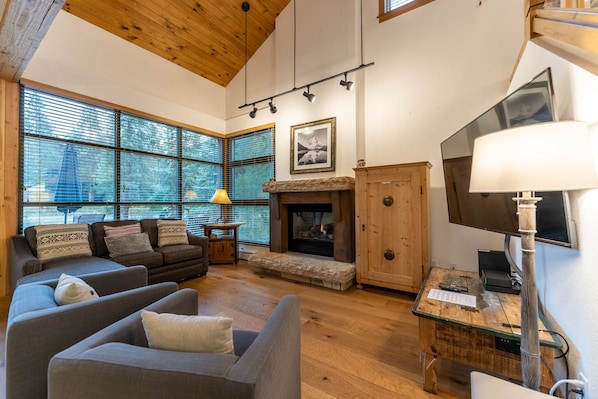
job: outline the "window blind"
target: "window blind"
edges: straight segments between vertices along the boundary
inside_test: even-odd
[[[208,202],[215,188],[223,185],[223,139],[129,113],[59,96],[22,85],[20,129],[23,142],[20,169],[22,193],[20,200],[20,231],[28,226],[44,224],[73,223],[83,221],[169,217],[186,219],[192,232],[201,233],[200,223],[216,219],[219,214],[219,207]]]
[[[226,169],[227,173],[227,190],[232,203],[231,210],[231,219],[237,222],[245,222],[239,229],[239,239],[246,242],[265,244],[269,244],[269,209],[268,194],[262,190],[262,184],[275,177],[275,128],[269,128],[229,138],[227,142],[228,146],[228,153]]]
[[[379,0],[379,22],[383,22],[392,18],[403,14],[410,11],[418,8],[426,4],[433,2],[435,0]]]

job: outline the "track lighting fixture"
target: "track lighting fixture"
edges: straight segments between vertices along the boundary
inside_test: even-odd
[[[251,118],[255,118],[256,115],[258,110],[255,106],[255,104],[253,104],[253,108],[251,112],[250,111],[249,115]]]
[[[273,102],[273,98],[271,98],[269,104],[270,112],[273,114],[277,112],[277,108],[274,104]]]
[[[277,97],[293,93],[306,88],[302,95],[311,103],[315,102],[316,96],[310,92],[310,87],[324,82],[333,79],[344,76],[340,83],[348,91],[352,91],[354,87],[354,82],[348,80],[348,73],[352,73],[374,65],[374,62],[364,63],[363,38],[363,0],[360,0],[360,31],[361,53],[361,64],[353,68],[301,86],[296,85],[296,34],[296,0],[292,2],[294,7],[293,18],[293,88],[250,103],[247,102],[247,77],[248,45],[247,41],[248,35],[248,14],[250,7],[249,2],[243,2],[241,7],[245,15],[245,65],[244,69],[245,73],[245,103],[237,108],[242,109],[249,106],[253,107],[249,115],[251,118],[255,118],[258,110],[256,104],[268,101],[269,108],[271,113],[277,113],[277,108],[273,101]]]
[[[354,86],[354,82],[350,81],[347,80],[347,73],[345,73],[344,76],[344,80],[342,80],[340,81],[340,85],[345,87],[347,91],[352,91],[352,90]]]
[[[310,86],[307,86],[307,92],[306,90],[303,94],[303,96],[305,96],[310,103],[311,103],[315,102],[316,96],[315,94],[310,93]]]

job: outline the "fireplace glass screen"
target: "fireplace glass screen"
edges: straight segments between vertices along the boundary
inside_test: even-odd
[[[334,226],[331,205],[323,204],[310,205],[306,204],[291,207],[289,214],[289,251],[333,257],[334,255]]]

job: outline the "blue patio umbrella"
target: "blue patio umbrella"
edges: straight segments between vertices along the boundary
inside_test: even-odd
[[[79,177],[77,155],[75,148],[72,144],[67,144],[64,152],[55,194],[54,201],[62,204],[57,206],[57,211],[64,213],[64,222],[66,225],[67,219],[67,214],[74,212],[83,206],[75,204],[82,202],[82,192]]]

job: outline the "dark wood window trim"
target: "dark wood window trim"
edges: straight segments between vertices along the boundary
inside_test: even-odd
[[[400,7],[393,9],[395,10],[386,11],[386,6],[387,0],[379,0],[379,22],[383,22],[390,19],[403,14],[427,4],[432,2],[435,0],[414,0]]]

